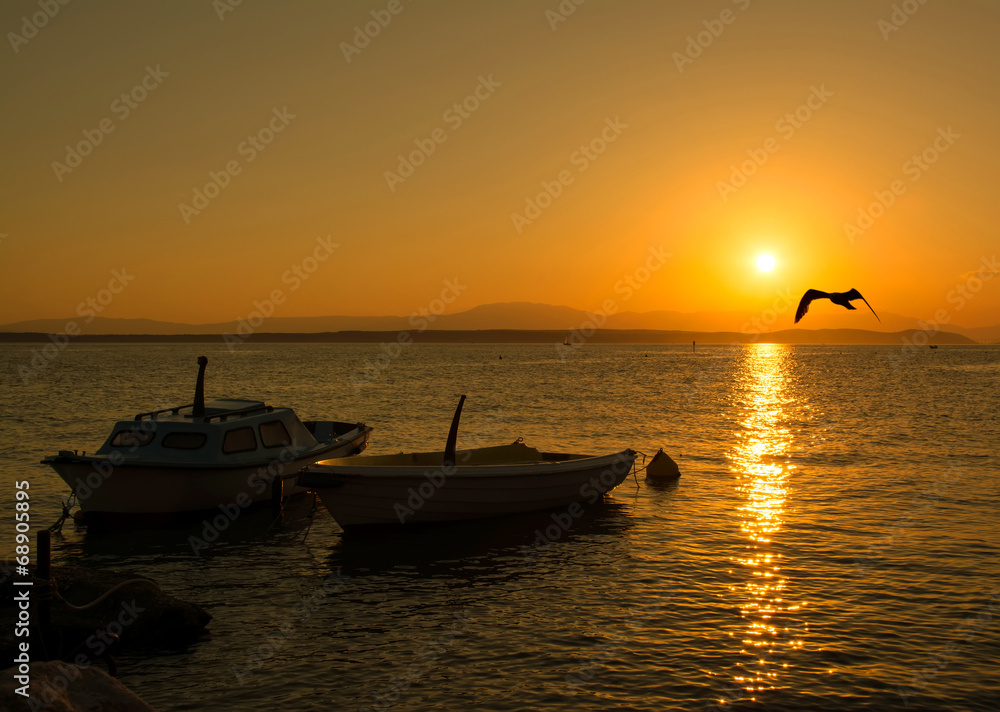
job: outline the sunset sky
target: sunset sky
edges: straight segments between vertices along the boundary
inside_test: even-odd
[[[201,323],[243,318],[278,289],[280,316],[412,314],[440,296],[450,279],[466,287],[448,308],[453,312],[492,302],[527,301],[596,309],[611,297],[622,310],[728,311],[766,308],[783,291],[860,289],[877,310],[930,319],[937,312],[965,327],[1000,323],[997,215],[1000,4],[992,0],[803,2],[799,0],[717,0],[713,2],[376,0],[369,2],[186,0],[173,2],[8,0],[0,11],[5,38],[0,76],[5,112],[0,169],[0,323],[69,316],[110,284],[115,295],[100,315]],[[765,252],[776,260],[770,273],[755,266]]]

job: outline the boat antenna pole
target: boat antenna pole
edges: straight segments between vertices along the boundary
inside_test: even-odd
[[[443,464],[444,467],[454,467],[456,462],[456,447],[458,427],[462,409],[467,395],[461,395],[461,396],[452,421],[446,445]]]
[[[204,417],[205,413],[204,384],[204,377],[208,359],[204,356],[199,356],[197,361],[199,366],[199,372],[197,378],[194,402],[192,409],[192,415],[195,417]]]

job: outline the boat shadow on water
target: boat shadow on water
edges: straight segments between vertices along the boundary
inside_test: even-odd
[[[404,571],[421,576],[451,576],[468,579],[499,574],[510,575],[528,571],[554,554],[564,559],[576,556],[589,542],[605,548],[613,541],[624,542],[626,532],[635,525],[630,518],[631,505],[616,502],[599,501],[585,507],[581,515],[574,519],[565,508],[537,511],[476,520],[353,529],[343,532],[331,548],[327,560],[330,570],[347,576],[364,577]]]
[[[63,528],[74,530],[54,537],[54,543],[62,539],[61,546],[70,557],[77,551],[85,557],[107,557],[124,560],[137,556],[142,557],[152,552],[161,555],[184,557],[210,557],[231,555],[234,548],[251,546],[272,541],[283,546],[302,540],[315,516],[326,516],[314,508],[313,499],[308,493],[289,498],[279,514],[271,506],[256,506],[241,510],[232,517],[225,516],[218,510],[194,513],[166,518],[123,518],[95,520],[85,525],[66,523]]]

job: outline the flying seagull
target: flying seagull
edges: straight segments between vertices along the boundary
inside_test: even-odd
[[[801,299],[796,312],[795,323],[798,323],[807,312],[810,304],[814,299],[827,298],[833,303],[844,307],[849,310],[857,309],[850,302],[861,298],[880,322],[880,320],[877,315],[862,295],[857,289],[851,289],[850,291],[838,293],[830,293],[814,289],[808,289]]]

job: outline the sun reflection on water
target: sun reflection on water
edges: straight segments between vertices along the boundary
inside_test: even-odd
[[[737,509],[740,532],[746,538],[745,555],[733,558],[734,572],[741,571],[746,574],[745,582],[731,587],[738,600],[741,614],[745,622],[741,653],[748,657],[742,663],[743,674],[735,676],[735,682],[749,693],[775,689],[780,671],[789,666],[783,655],[803,645],[785,624],[800,607],[785,599],[786,578],[782,574],[781,555],[773,550],[772,539],[781,529],[789,482],[794,466],[787,460],[794,439],[788,424],[788,349],[782,345],[756,344],[744,350],[734,385],[734,405],[740,409],[738,429],[734,434],[734,445],[729,454],[732,469],[737,479],[736,489],[741,501]]]

